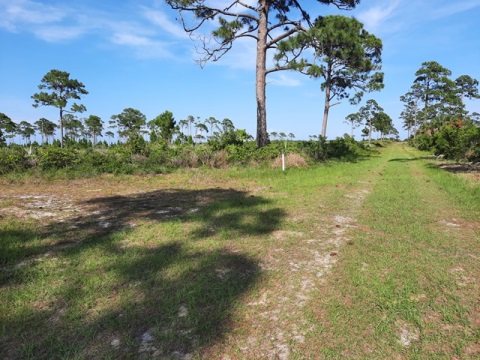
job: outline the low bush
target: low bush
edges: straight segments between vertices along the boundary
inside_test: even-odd
[[[476,127],[473,123],[463,123],[461,127],[454,124],[448,124],[442,127],[440,131],[436,133],[432,137],[433,149],[436,155],[443,155],[448,159],[460,160],[464,159],[472,161],[480,160],[478,155],[480,144],[480,128]]]
[[[349,161],[355,161],[360,156],[368,154],[367,146],[362,142],[358,142],[352,137],[346,134],[345,134],[343,138],[341,136],[329,141],[322,137],[317,141],[307,141],[299,142],[301,150],[310,158],[315,161],[325,161],[331,159],[341,159]]]
[[[432,151],[436,156],[441,155],[448,159],[459,161],[480,161],[480,129],[473,121],[465,120],[457,120],[453,119],[448,122],[444,122],[440,128],[427,131],[418,135],[414,138],[409,139],[409,144],[421,150]]]
[[[22,171],[30,167],[30,162],[26,152],[24,148],[20,147],[0,147],[0,174],[6,174],[12,172],[17,172]]]
[[[144,174],[165,173],[177,168],[194,168],[204,166],[214,168],[224,168],[230,166],[269,166],[273,163],[279,166],[282,152],[285,152],[287,166],[292,167],[305,166],[309,163],[331,159],[344,159],[350,162],[369,151],[363,143],[356,142],[351,136],[346,136],[329,141],[322,139],[315,141],[274,141],[257,150],[255,141],[238,140],[236,144],[230,143],[218,148],[210,143],[195,144],[191,143],[176,143],[170,146],[163,142],[146,142],[140,138],[135,138],[126,143],[119,143],[106,146],[87,147],[88,143],[77,146],[61,148],[58,142],[52,145],[38,145],[27,148],[10,145],[0,149],[0,175],[38,166],[39,171],[49,176],[92,176],[103,173],[122,174]],[[472,148],[468,156],[477,157],[478,153]]]
[[[432,149],[433,142],[431,136],[423,134],[419,134],[414,138],[409,139],[409,144],[414,147],[415,147],[420,150],[424,151],[428,151]]]
[[[79,160],[78,154],[77,150],[69,148],[63,148],[52,146],[47,146],[39,149],[38,156],[38,162],[41,169],[44,170],[62,169],[74,166]]]

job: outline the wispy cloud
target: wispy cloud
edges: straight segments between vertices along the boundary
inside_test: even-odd
[[[87,36],[95,36],[101,41],[107,41],[114,45],[134,49],[134,55],[142,57],[171,57],[173,48],[169,38],[176,37],[186,37],[185,33],[179,25],[169,20],[167,16],[159,11],[148,11],[143,7],[137,7],[137,13],[130,12],[128,19],[120,13],[102,12],[75,4],[56,6],[48,5],[40,1],[28,0],[0,0],[0,28],[10,32],[27,32],[44,41],[51,42],[67,42]],[[150,23],[145,23],[144,18],[150,19]],[[158,25],[163,31],[159,31]]]
[[[272,74],[268,81],[270,83],[273,85],[277,86],[288,87],[297,87],[302,85],[302,82],[296,78],[282,71],[283,72],[279,72],[274,75]]]
[[[111,39],[112,43],[123,46],[127,46],[134,50],[136,55],[143,58],[171,57],[172,55],[169,49],[171,48],[171,44],[165,42],[153,40],[147,37],[128,33],[114,33]]]
[[[382,2],[372,7],[367,10],[359,12],[357,17],[360,21],[364,23],[366,29],[373,32],[378,31],[382,26],[388,22],[390,28],[392,27],[391,20],[396,14],[396,12],[399,7],[401,0],[396,0],[389,2]]]
[[[168,33],[176,37],[181,38],[188,38],[188,36],[184,30],[180,23],[174,22],[164,13],[158,10],[154,10],[146,8],[143,8],[143,13],[144,17],[153,23],[153,24],[157,25]]]
[[[48,24],[60,21],[67,15],[68,11],[63,7],[55,7],[28,0],[19,0],[15,1],[7,0],[0,0],[0,12],[2,15],[0,21],[0,27],[10,31],[15,32],[23,28],[24,25],[33,24]]]
[[[53,25],[51,26],[45,26],[38,28],[35,32],[35,36],[45,41],[50,42],[59,42],[71,40],[79,37],[83,35],[87,30],[83,27],[79,27],[57,26]]]
[[[435,9],[432,14],[434,18],[442,18],[454,15],[458,13],[464,12],[475,8],[480,7],[480,0],[468,0],[464,1],[460,1],[450,2],[446,5]]]
[[[112,38],[112,42],[121,45],[126,45],[130,46],[141,47],[150,45],[151,41],[147,38],[145,37],[127,33],[115,33]]]

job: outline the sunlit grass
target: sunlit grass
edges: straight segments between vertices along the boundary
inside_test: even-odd
[[[4,182],[6,194],[44,194],[46,198],[63,199],[55,209],[27,208],[29,200],[4,196],[0,205],[9,214],[0,218],[0,357],[16,359],[176,358],[189,355],[200,358],[275,358],[287,347],[292,358],[377,358],[474,357],[479,337],[478,322],[479,226],[478,188],[432,165],[423,155],[401,145],[384,148],[382,153],[354,163],[334,162],[302,169],[243,168],[219,170],[205,169],[187,170],[160,176],[103,176],[93,179],[22,179],[21,183]],[[46,210],[54,211],[56,217],[32,217]]]
[[[344,356],[356,358],[372,357],[391,358],[399,353],[411,359],[427,354],[433,357],[465,357],[475,353],[479,334],[476,319],[478,312],[474,299],[478,297],[478,287],[474,284],[478,279],[478,261],[469,254],[479,254],[478,222],[476,229],[464,229],[469,219],[480,219],[479,202],[474,200],[477,189],[466,188],[460,179],[435,169],[430,169],[424,160],[407,162],[391,161],[386,163],[379,181],[363,206],[358,228],[354,233],[355,246],[346,248],[345,256],[332,276],[325,293],[319,293],[321,311],[315,312],[319,323],[318,330],[322,335],[316,340],[325,342],[326,357],[339,357]],[[390,148],[387,154],[393,159],[405,156],[395,148]],[[440,186],[431,185],[437,182]]]

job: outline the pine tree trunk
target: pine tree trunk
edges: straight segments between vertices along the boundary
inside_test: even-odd
[[[372,126],[372,119],[370,119],[369,124],[369,134],[368,143],[370,146],[371,142],[372,129],[373,131]]]
[[[63,148],[63,108],[60,107],[60,117],[59,121],[60,133],[60,140],[61,148]]]
[[[326,138],[326,134],[328,118],[329,111],[330,105],[330,88],[328,85],[325,90],[325,102],[323,120],[322,125],[322,129],[321,136],[324,138]]]
[[[266,53],[267,49],[266,45],[267,41],[268,14],[269,6],[265,0],[260,2],[262,6],[259,12],[260,15],[259,22],[256,65],[256,89],[257,111],[257,136],[256,140],[257,148],[265,147],[268,143],[266,109]]]

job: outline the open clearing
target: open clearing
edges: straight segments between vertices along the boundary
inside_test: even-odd
[[[0,182],[0,359],[151,359],[198,359],[441,358],[471,359],[480,357],[480,191],[478,171],[451,172],[437,161],[398,143],[356,163],[330,163],[305,169],[289,169],[285,173],[272,169],[189,170],[161,176],[105,176],[94,179],[52,180],[28,179],[20,183]]]

